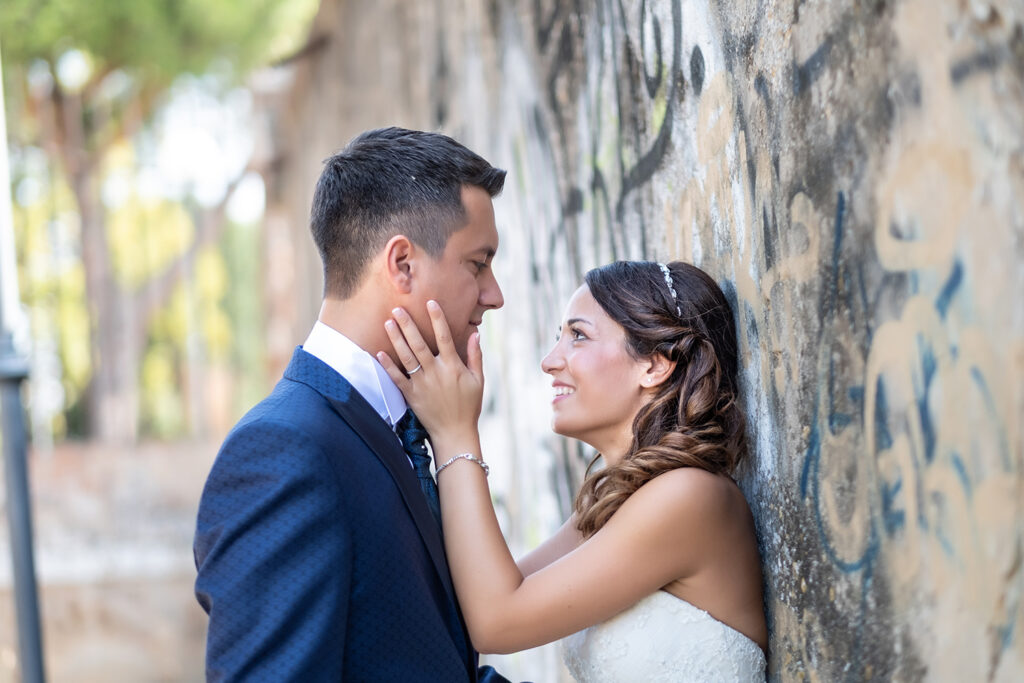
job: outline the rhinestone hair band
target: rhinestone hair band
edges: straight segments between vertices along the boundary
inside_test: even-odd
[[[672,281],[670,272],[667,266],[663,263],[658,262],[657,265],[661,270],[669,292],[671,295],[673,301],[676,305],[677,316],[681,317],[681,309],[678,303],[678,297]]]

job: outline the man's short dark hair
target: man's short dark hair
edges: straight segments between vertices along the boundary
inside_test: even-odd
[[[323,261],[325,282],[324,294],[346,299],[354,293],[371,258],[396,234],[403,234],[435,258],[440,257],[451,234],[465,225],[466,217],[460,191],[464,185],[480,187],[493,197],[502,191],[506,171],[494,167],[481,157],[446,135],[391,127],[364,132],[354,139],[340,152],[327,159],[314,193],[310,220],[312,234]]]

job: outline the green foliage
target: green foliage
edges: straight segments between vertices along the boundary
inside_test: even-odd
[[[268,389],[264,372],[264,314],[260,288],[232,286],[225,293],[223,305],[230,319],[231,328],[234,332],[229,352],[229,361],[238,380],[233,411],[240,414],[252,406]],[[221,253],[224,254],[228,280],[234,283],[244,282],[255,283],[266,277],[262,265],[262,256],[257,226],[231,225],[224,236]]]
[[[181,204],[164,199],[143,200],[134,197],[118,208],[109,212],[107,226],[109,243],[115,272],[120,282],[132,289],[138,288],[155,274],[160,273],[187,250],[193,239],[195,231],[188,213]]]
[[[168,342],[155,342],[148,348],[142,365],[141,382],[144,389],[142,393],[141,420],[144,430],[148,433],[161,438],[171,437],[182,432],[185,426],[185,415],[178,391],[180,383],[180,350]]]
[[[85,293],[85,273],[81,261],[76,258],[70,236],[76,218],[74,197],[65,183],[57,176],[39,178],[27,171],[16,157],[12,169],[12,182],[16,200],[13,204],[15,239],[19,269],[19,291],[28,311],[33,337],[55,345],[62,370],[62,383],[67,403],[72,406],[79,399],[91,373],[89,338],[89,317]],[[61,415],[52,427],[56,436],[67,434],[68,423]]]
[[[202,73],[217,59],[232,65],[236,73],[243,74],[267,55],[268,48],[280,29],[279,22],[282,16],[291,16],[282,0],[51,0],[4,0],[0,5],[0,39],[3,43],[5,61],[26,64],[38,58],[53,64],[68,49],[79,49],[94,57],[96,70],[102,73],[122,69],[147,82],[166,85],[183,72]]]
[[[140,135],[186,74],[211,75],[222,95],[254,67],[290,55],[302,46],[318,0],[0,0],[0,44],[12,155],[12,183],[21,292],[30,314],[33,336],[58,350],[66,410],[54,419],[54,436],[84,433],[86,387],[94,373],[90,336],[96,303],[86,297],[86,266],[81,259],[79,207],[69,181],[72,161],[92,155],[88,191],[99,205],[101,186],[116,175],[134,178],[145,163],[139,150],[153,139]],[[264,391],[259,235],[257,226],[229,226],[219,245],[202,250],[188,268],[187,279],[154,315],[141,352],[139,372],[141,424],[144,432],[168,438],[190,428],[184,384],[205,367],[235,377],[232,397],[238,411]],[[143,289],[189,251],[196,237],[193,212],[184,203],[132,191],[115,202],[102,201],[111,268],[126,297]],[[79,79],[68,77],[62,66],[77,59]],[[77,121],[69,130],[53,130]]]
[[[223,302],[229,286],[227,269],[224,258],[220,251],[211,248],[203,251],[197,260],[194,279],[195,297],[198,308],[198,325],[209,357],[214,360],[224,359],[231,346],[233,333],[229,316],[223,309]]]

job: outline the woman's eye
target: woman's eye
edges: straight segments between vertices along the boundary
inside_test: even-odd
[[[570,330],[573,340],[581,340],[587,338],[585,334],[581,331],[574,328]]]

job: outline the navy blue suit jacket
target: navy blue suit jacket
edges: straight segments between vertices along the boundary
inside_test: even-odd
[[[277,387],[235,426],[220,449],[202,494],[194,544],[197,599],[209,615],[206,668],[208,680],[329,681],[505,681],[488,666],[477,670],[477,660],[458,608],[440,536],[413,471],[393,431],[341,375],[299,347]]]

